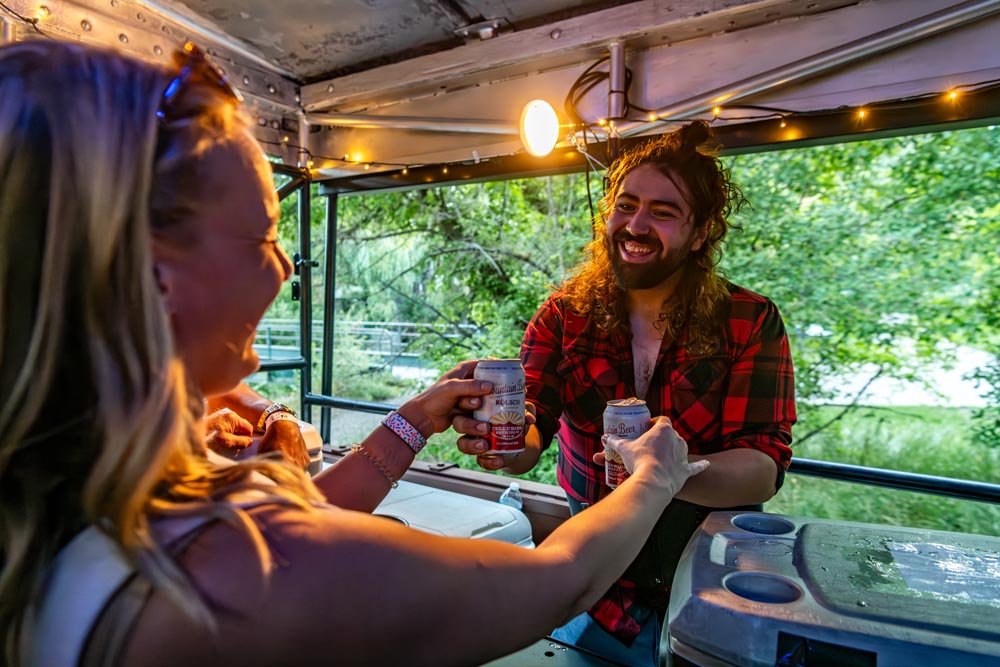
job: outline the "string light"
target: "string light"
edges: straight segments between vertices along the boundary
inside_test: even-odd
[[[43,21],[49,18],[51,14],[50,9],[44,5],[39,6],[34,15],[35,21]]]
[[[902,108],[914,104],[920,104],[936,98],[939,102],[955,103],[965,94],[997,89],[1000,85],[1000,78],[962,85],[933,93],[926,93],[905,98],[872,103],[875,110]],[[793,110],[760,106],[736,104],[725,108],[729,110],[738,109],[755,109],[766,112],[766,117],[776,119],[781,130],[780,141],[794,141],[803,137],[803,127],[791,121],[802,120],[806,127],[810,117],[827,114],[844,109],[821,109],[798,112]],[[410,174],[410,165],[397,163],[365,160],[362,152],[344,153],[342,158],[314,154],[307,149],[290,143],[291,139],[286,135],[280,137],[280,142],[261,139],[262,143],[297,148],[306,156],[326,161],[325,168],[332,168],[331,163],[342,163],[346,166],[371,171],[372,167],[397,169],[395,176],[406,176]],[[582,140],[577,132],[569,134],[569,139],[577,149],[565,153],[569,159],[576,159],[580,156],[594,162],[602,169],[607,168],[587,152],[587,129],[593,127],[584,123]],[[860,106],[844,110],[859,123],[869,120],[868,108]],[[661,117],[654,111],[640,109],[650,122],[671,122],[671,118]],[[48,9],[40,7],[34,19],[19,18],[30,24],[48,14]],[[604,117],[597,119],[598,126],[614,129],[614,124]],[[723,106],[714,106],[710,111],[718,119],[724,110]],[[449,166],[439,165],[441,175],[449,174]],[[434,181],[433,176],[421,176],[422,180],[429,183]],[[757,118],[762,116],[740,116],[738,120]],[[314,160],[309,158],[306,166],[313,169]],[[468,178],[470,174],[462,174],[462,178]],[[598,141],[596,133],[593,140]]]

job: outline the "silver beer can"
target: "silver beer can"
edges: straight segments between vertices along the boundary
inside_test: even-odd
[[[636,439],[652,427],[651,415],[645,401],[637,398],[628,398],[609,401],[604,414],[604,433],[617,436],[624,439]],[[620,456],[610,448],[605,447],[605,462],[606,483],[611,489],[615,488],[625,480],[629,475]]]
[[[474,379],[490,381],[493,387],[490,394],[483,397],[481,408],[474,412],[475,419],[490,422],[491,430],[485,438],[489,444],[485,454],[516,454],[524,450],[525,396],[525,371],[519,359],[486,359],[479,361],[474,371]]]

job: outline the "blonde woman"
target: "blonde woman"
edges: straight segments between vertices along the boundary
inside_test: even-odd
[[[409,403],[316,482],[278,461],[215,462],[203,452],[202,396],[227,391],[258,366],[251,346],[254,327],[291,269],[275,238],[277,207],[267,163],[241,123],[235,96],[195,48],[187,46],[170,72],[84,46],[39,41],[0,48],[0,629],[6,665],[351,664],[471,664],[514,651],[591,604],[630,562],[670,498],[703,464],[688,465],[685,445],[664,421],[638,442],[613,442],[634,474],[611,496],[561,527],[534,551],[496,542],[437,538],[367,515],[408,466],[421,439],[450,425],[471,436],[478,424],[465,415],[489,388],[469,378],[473,363],[462,364]]]

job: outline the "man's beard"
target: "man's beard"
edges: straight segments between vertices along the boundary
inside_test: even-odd
[[[651,289],[662,284],[687,263],[693,238],[682,247],[670,249],[665,257],[658,257],[654,260],[638,264],[627,262],[622,258],[618,250],[618,244],[629,240],[646,245],[654,249],[652,254],[659,255],[663,245],[652,235],[637,237],[621,229],[610,242],[605,238],[613,272],[620,288],[628,290],[635,289]]]

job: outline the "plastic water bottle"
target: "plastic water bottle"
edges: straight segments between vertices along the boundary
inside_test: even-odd
[[[511,482],[507,488],[501,494],[498,501],[501,504],[509,506],[519,510],[523,509],[523,502],[518,482]]]

